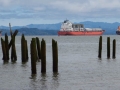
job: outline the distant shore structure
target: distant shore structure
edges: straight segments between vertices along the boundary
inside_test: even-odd
[[[82,24],[74,24],[72,23],[68,20],[64,20],[64,22],[62,23],[60,31],[58,31],[58,36],[65,36],[69,35],[72,36],[76,36],[89,35],[101,35],[106,31],[101,28],[84,28],[84,25]]]

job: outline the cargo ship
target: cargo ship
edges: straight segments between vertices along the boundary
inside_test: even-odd
[[[120,27],[119,25],[116,31],[116,34],[119,35],[120,35]]]
[[[84,28],[84,25],[82,24],[74,24],[72,23],[68,20],[64,20],[64,22],[62,23],[60,31],[58,31],[58,36],[64,36],[68,35],[72,36],[76,36],[89,35],[101,35],[106,31],[101,29],[102,28]]]

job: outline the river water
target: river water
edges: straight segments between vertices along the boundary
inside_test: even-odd
[[[26,64],[22,64],[21,61],[21,36],[17,36],[16,39],[17,60],[16,63],[12,63],[11,60],[6,64],[3,63],[2,58],[2,50],[0,45],[0,57],[1,55],[0,62],[0,90],[119,90],[120,88],[120,40],[120,36],[118,35],[103,35],[103,44],[102,57],[100,60],[98,57],[98,48],[99,36],[28,36],[24,37],[26,38],[28,42],[29,60]],[[43,37],[46,42],[46,74],[41,74],[41,62],[37,62],[37,75],[33,77],[31,75],[31,68],[30,49],[30,45],[31,39],[37,37],[41,40]],[[52,72],[52,39],[55,39],[58,43],[58,60],[59,58],[58,65],[58,72],[59,73],[55,74]],[[112,56],[112,43],[113,39],[116,39],[116,59],[107,59],[107,37],[110,37],[111,43],[111,58]],[[2,38],[4,38],[3,35]]]

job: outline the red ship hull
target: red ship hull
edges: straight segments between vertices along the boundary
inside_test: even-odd
[[[76,36],[89,35],[102,35],[104,32],[104,30],[100,31],[58,31],[58,36],[64,36],[68,35],[72,36]]]

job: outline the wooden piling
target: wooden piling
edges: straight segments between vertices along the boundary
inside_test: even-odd
[[[116,40],[114,38],[113,43],[113,50],[112,57],[113,59],[116,58]]]
[[[101,58],[102,54],[102,36],[100,36],[99,41],[99,46],[98,57]]]
[[[12,34],[12,30],[11,29],[11,33],[10,31],[11,35],[12,35],[11,38],[9,45],[9,50],[12,45],[12,36],[15,38],[16,34],[17,36],[18,30],[14,30],[16,31]]]
[[[110,37],[107,37],[107,57],[109,60],[110,56]]]
[[[11,61],[13,62],[17,61],[17,57],[15,44],[15,37],[12,36],[12,42],[11,55]]]
[[[26,60],[27,62],[29,57],[28,54],[28,49],[27,40],[25,40],[26,44]]]
[[[9,60],[9,46],[8,43],[9,45],[8,37],[7,33],[5,33],[5,44],[6,52],[7,60]]]
[[[40,42],[38,37],[36,37],[37,49],[38,58],[40,61],[41,57],[41,53]]]
[[[8,62],[7,57],[5,45],[5,41],[1,38],[1,43],[3,55],[3,60],[4,62]]]
[[[52,41],[52,48],[53,60],[53,72],[58,72],[58,51],[57,40],[56,42],[53,38]]]
[[[27,61],[26,58],[26,52],[27,54],[26,50],[27,52],[26,47],[26,41],[24,35],[25,34],[22,34],[21,41],[21,55],[22,61],[23,63]]]
[[[41,73],[46,73],[46,43],[44,39],[42,39],[41,44]]]
[[[31,45],[30,44],[31,50],[31,68],[32,74],[36,74],[37,73],[36,68],[36,39],[34,38],[32,38]]]
[[[9,23],[10,33],[12,39],[12,33],[11,24]]]

